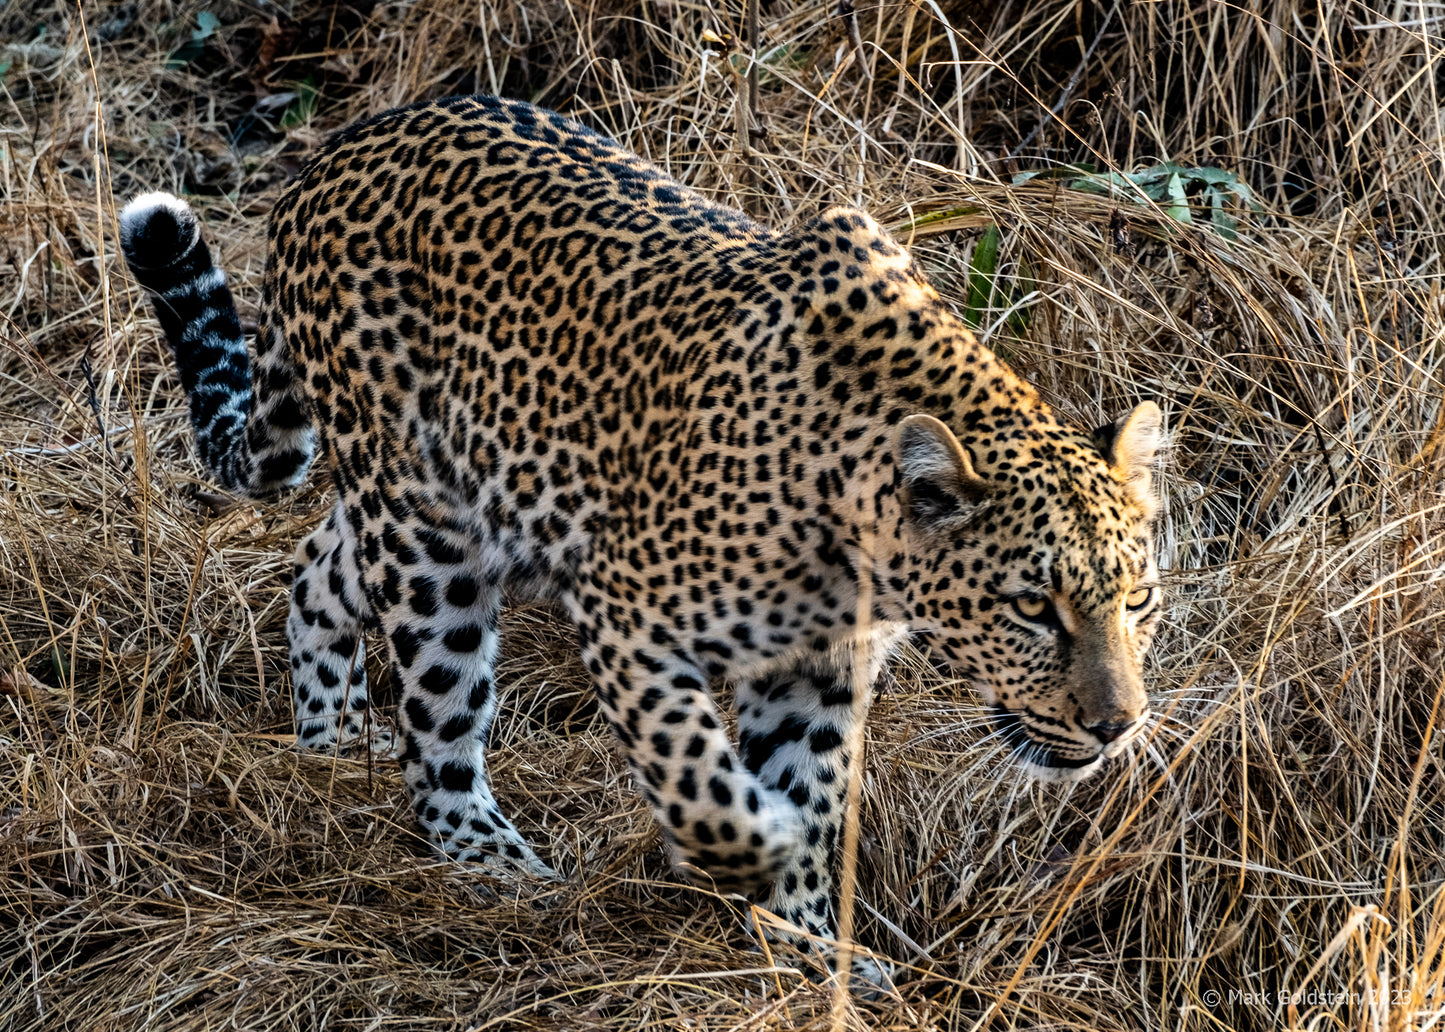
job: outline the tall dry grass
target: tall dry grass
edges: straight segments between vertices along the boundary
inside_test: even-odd
[[[191,457],[184,408],[155,327],[115,257],[114,200],[149,187],[191,191],[246,307],[258,293],[264,210],[324,132],[386,106],[448,92],[491,90],[573,111],[704,191],[781,224],[848,200],[883,216],[961,306],[987,226],[999,226],[1001,301],[981,313],[981,334],[1064,410],[1091,424],[1147,396],[1162,402],[1172,431],[1160,536],[1172,603],[1154,654],[1157,727],[1132,759],[1075,788],[1026,784],[985,739],[976,698],[906,658],[874,707],[862,820],[859,938],[912,968],[894,996],[850,1003],[846,1027],[897,1029],[1430,1029],[1445,1016],[1445,780],[1442,776],[1442,490],[1441,103],[1445,10],[1438,4],[1156,2],[1148,5],[899,0],[878,5],[768,4],[752,100],[741,6],[675,0],[450,4],[14,3],[0,15],[0,707],[0,1028],[468,1028],[593,1029],[830,1027],[829,995],[787,954],[764,955],[729,906],[668,876],[654,829],[596,719],[567,636],[545,609],[514,610],[504,673],[512,702],[497,732],[495,782],[524,830],[571,879],[499,899],[416,844],[393,768],[291,753],[283,633],[289,548],[323,511],[322,487],[262,508],[212,496]],[[1206,226],[1183,229],[1139,198],[1109,200],[1049,179],[1013,186],[1013,173],[1078,161],[1129,173],[1166,160],[1233,171],[1261,202],[1232,244]]]

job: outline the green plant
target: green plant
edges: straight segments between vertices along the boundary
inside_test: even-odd
[[[1227,241],[1236,242],[1238,221],[1233,213],[1242,210],[1259,211],[1260,207],[1249,188],[1234,172],[1214,167],[1184,166],[1169,161],[1133,173],[1099,172],[1092,165],[1078,164],[1047,170],[1022,172],[1012,177],[1015,184],[1044,179],[1059,179],[1070,188],[1144,206],[1156,206],[1170,219],[1183,225],[1207,225]]]
[[[166,67],[172,69],[184,67],[199,58],[205,49],[205,41],[217,33],[221,24],[218,16],[209,11],[200,11],[196,16],[197,28],[192,31],[190,38],[173,52],[167,60]]]
[[[319,96],[314,76],[309,75],[295,85],[295,97],[287,106],[280,118],[281,129],[289,130],[309,123],[315,114]]]
[[[1001,233],[997,224],[990,224],[976,244],[970,259],[968,281],[963,317],[971,327],[981,328],[991,312],[1007,310],[1005,321],[1008,329],[1013,335],[1022,335],[1027,328],[1034,302],[1032,277],[1028,273],[1027,261],[1020,258],[1017,274],[1010,278],[1000,273],[1000,251]]]

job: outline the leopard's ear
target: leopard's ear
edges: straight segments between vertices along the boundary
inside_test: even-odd
[[[1128,414],[1095,430],[1093,436],[1094,444],[1103,458],[1121,475],[1132,498],[1151,516],[1158,504],[1158,496],[1155,490],[1151,470],[1163,438],[1162,412],[1152,400],[1140,404]]]
[[[928,534],[965,522],[990,491],[989,483],[977,474],[969,457],[951,430],[937,418],[917,413],[903,420],[899,432],[896,456],[902,478],[902,499],[905,515],[916,528]]]

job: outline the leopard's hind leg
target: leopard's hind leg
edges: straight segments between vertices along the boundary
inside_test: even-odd
[[[494,674],[499,647],[500,588],[480,567],[469,535],[416,521],[367,527],[361,534],[359,556],[370,605],[385,636],[398,689],[398,723],[403,740],[399,759],[414,812],[432,844],[443,854],[500,872],[523,872],[536,878],[555,879],[557,874],[539,858],[501,810],[490,786],[485,752],[500,700]]]
[[[355,554],[355,539],[338,505],[322,526],[302,541],[296,553],[290,613],[287,623],[297,741],[301,747],[318,752],[349,751],[361,745],[382,754],[393,750],[390,732],[371,727],[365,660],[364,625],[369,615]]]

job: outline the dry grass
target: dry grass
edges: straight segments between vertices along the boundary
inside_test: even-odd
[[[1272,1027],[1425,1031],[1445,1016],[1445,778],[1442,769],[1442,233],[1441,56],[1445,7],[1266,0],[1247,9],[1182,0],[1136,5],[900,0],[842,15],[834,3],[768,5],[751,145],[738,136],[741,58],[703,54],[703,34],[740,35],[726,5],[626,0],[331,5],[162,2],[70,6],[18,0],[0,8],[0,253],[0,1029],[334,1028],[723,1029],[829,1027],[829,996],[781,955],[773,972],[728,906],[668,876],[653,828],[592,712],[568,638],[544,609],[513,612],[495,781],[523,829],[571,880],[501,900],[414,842],[395,770],[290,753],[283,631],[289,548],[324,510],[319,488],[272,506],[210,512],[159,335],[115,257],[113,200],[153,186],[195,192],[245,306],[258,292],[263,211],[308,147],[350,118],[427,95],[489,89],[575,111],[704,191],[784,224],[846,199],[888,218],[950,295],[963,300],[975,245],[991,222],[1002,226],[1000,271],[1028,308],[1028,326],[985,312],[986,337],[1067,412],[1094,423],[1145,396],[1162,401],[1174,434],[1161,539],[1173,603],[1156,649],[1157,732],[1132,760],[1075,789],[1025,784],[982,738],[975,698],[905,662],[875,707],[862,817],[859,937],[921,972],[892,998],[852,1004],[848,1028],[1234,1029]],[[1010,172],[1081,160],[1129,172],[1164,159],[1234,170],[1263,203],[1232,245],[1206,228],[1181,231],[1147,204],[1089,196],[1055,181],[1011,186]],[[166,68],[205,11],[221,26],[190,61]]]

